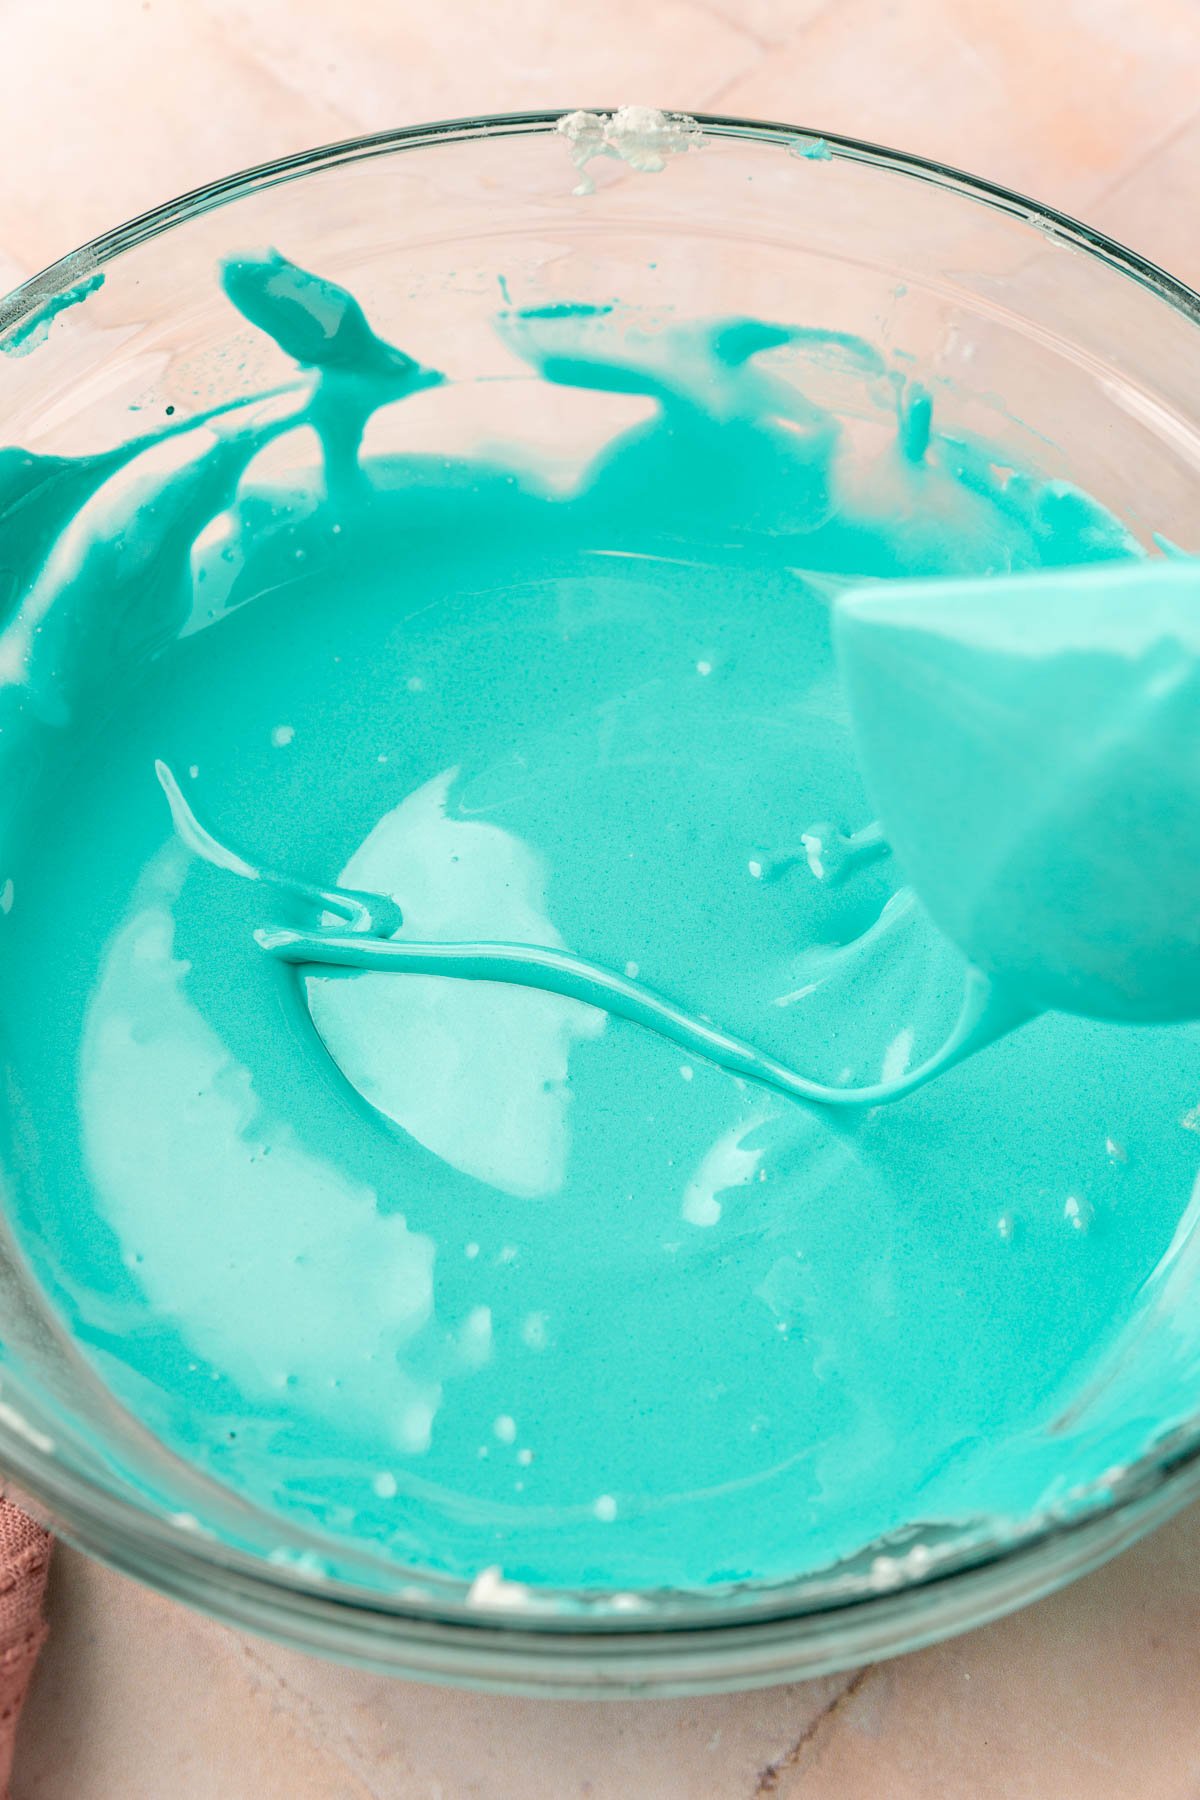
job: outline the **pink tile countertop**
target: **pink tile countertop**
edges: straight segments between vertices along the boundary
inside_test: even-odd
[[[143,207],[235,168],[350,133],[477,111],[611,101],[767,116],[877,139],[956,163],[1082,215],[1195,283],[1200,282],[1200,5],[1194,0],[504,0],[0,0],[0,287]],[[1065,1593],[954,1643],[856,1674],[749,1696],[596,1706],[497,1699],[426,1689],[354,1673],[247,1639],[187,1613],[66,1550],[59,1552],[50,1603],[53,1628],[19,1742],[13,1800],[651,1800],[1196,1800],[1200,1785],[1200,1510]]]

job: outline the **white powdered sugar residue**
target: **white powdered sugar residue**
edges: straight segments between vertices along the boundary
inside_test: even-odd
[[[586,166],[596,157],[613,157],[642,172],[660,172],[670,157],[701,147],[704,137],[695,119],[685,114],[667,112],[644,106],[625,106],[610,114],[574,111],[558,119],[555,129],[570,144],[572,161],[581,178],[574,191],[578,196],[595,192],[595,183]]]

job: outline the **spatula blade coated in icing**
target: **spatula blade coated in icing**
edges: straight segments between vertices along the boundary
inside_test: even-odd
[[[844,594],[836,609],[835,638],[865,778],[896,856],[930,913],[973,962],[1033,1010],[1050,1007],[1133,1023],[1200,1018],[1200,563],[1160,560],[973,580],[891,584]]]

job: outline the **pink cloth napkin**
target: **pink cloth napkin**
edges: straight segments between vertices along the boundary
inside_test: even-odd
[[[8,1797],[17,1725],[39,1651],[48,1632],[42,1609],[52,1542],[47,1532],[11,1502],[0,1498],[0,1793]]]

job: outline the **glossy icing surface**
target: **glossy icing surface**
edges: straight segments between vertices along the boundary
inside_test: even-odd
[[[116,1395],[180,1453],[275,1513],[469,1580],[489,1566],[537,1586],[639,1588],[780,1579],[823,1566],[907,1525],[1027,1510],[1146,1447],[1144,1412],[1115,1399],[1077,1443],[1060,1425],[1151,1292],[1195,1180],[1195,1031],[1049,1013],[888,1107],[816,1105],[643,1015],[647,996],[825,1088],[902,1083],[954,1030],[980,943],[913,897],[875,828],[830,627],[837,596],[860,584],[1097,564],[1139,554],[1120,524],[1074,490],[992,467],[986,447],[940,437],[924,390],[896,382],[870,345],[745,321],[650,330],[618,310],[505,314],[500,326],[541,382],[642,397],[647,415],[567,487],[495,460],[358,454],[375,409],[447,382],[379,340],[342,290],[270,257],[226,267],[229,298],[301,365],[295,388],[76,463],[6,453],[0,498],[12,597],[0,650],[0,726],[31,776],[4,802],[1,1010],[13,1110],[10,1217],[46,1291]],[[805,399],[805,370],[832,360],[876,384],[893,409],[865,431]],[[255,459],[300,425],[320,439],[320,465],[281,484]]]

